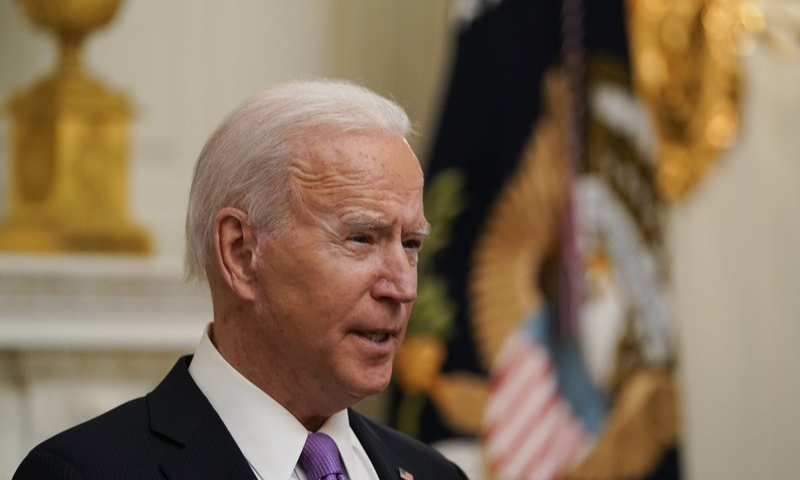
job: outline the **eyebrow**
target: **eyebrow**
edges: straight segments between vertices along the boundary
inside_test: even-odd
[[[388,229],[391,225],[385,221],[362,215],[346,218],[345,223],[349,229],[355,230],[378,231]],[[411,234],[426,237],[430,236],[432,228],[429,222],[424,222],[426,223],[410,232]]]
[[[413,234],[418,235],[424,237],[429,237],[431,233],[432,229],[431,224],[427,222],[425,224],[418,228],[412,231]]]

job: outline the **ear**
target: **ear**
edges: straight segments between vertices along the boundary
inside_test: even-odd
[[[214,245],[217,268],[222,281],[226,284],[236,296],[245,300],[254,300],[256,294],[255,283],[256,279],[255,272],[257,258],[256,249],[258,240],[255,231],[250,227],[247,214],[241,210],[227,206],[216,213],[214,220]]]

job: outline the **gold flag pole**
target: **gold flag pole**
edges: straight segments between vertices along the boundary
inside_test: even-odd
[[[147,253],[151,248],[150,239],[146,232],[127,218],[127,182],[128,126],[132,108],[124,95],[111,91],[87,72],[82,63],[82,43],[91,31],[108,24],[117,11],[122,0],[19,0],[20,5],[34,24],[55,31],[60,43],[60,60],[55,70],[29,89],[15,94],[9,103],[12,125],[11,193],[8,218],[0,227],[0,251],[36,252],[41,253],[82,252]]]

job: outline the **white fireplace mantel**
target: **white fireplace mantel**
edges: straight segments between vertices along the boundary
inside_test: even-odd
[[[179,262],[130,257],[82,256],[51,256],[45,257],[6,255],[0,257],[0,350],[62,349],[71,350],[115,349],[158,350],[183,350],[193,348],[200,336],[203,325],[211,320],[211,309],[206,285],[185,282]]]
[[[10,478],[16,466],[31,447],[56,432],[101,413],[129,399],[145,394],[161,379],[179,356],[193,351],[212,315],[207,285],[184,281],[181,261],[152,257],[97,256],[45,256],[0,254],[0,422],[4,427],[0,433],[0,478]]]

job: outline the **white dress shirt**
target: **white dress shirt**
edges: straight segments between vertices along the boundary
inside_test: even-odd
[[[235,370],[219,353],[209,338],[207,326],[189,368],[189,373],[222,420],[259,480],[308,480],[303,469],[298,466],[298,461],[309,432],[291,413]],[[379,480],[376,472],[358,439],[350,428],[348,413],[344,410],[330,417],[319,430],[332,437],[340,451],[344,467],[351,480]]]

